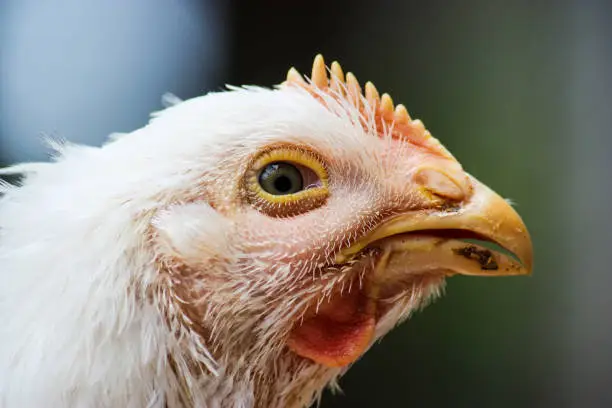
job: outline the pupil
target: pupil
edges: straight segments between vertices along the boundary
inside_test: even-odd
[[[274,187],[280,192],[285,193],[291,190],[292,185],[291,181],[288,177],[284,176],[279,176],[274,182]]]

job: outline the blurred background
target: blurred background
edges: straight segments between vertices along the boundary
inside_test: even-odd
[[[307,74],[315,53],[322,52],[329,63],[335,58],[363,82],[369,80],[407,106],[455,154],[469,172],[514,201],[530,229],[535,244],[536,266],[532,278],[452,278],[445,297],[393,332],[363,358],[340,382],[346,395],[326,395],[321,407],[612,407],[612,397],[612,139],[612,3],[604,1],[499,1],[495,0],[409,1],[279,1],[111,0],[86,2],[78,0],[0,0],[0,163],[48,159],[40,136],[47,135],[98,146],[111,132],[131,131],[145,124],[151,111],[161,109],[160,98],[167,91],[185,99],[222,88],[225,83],[271,85],[281,82],[290,65]]]

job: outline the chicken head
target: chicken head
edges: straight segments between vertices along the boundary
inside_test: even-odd
[[[274,90],[253,87],[235,88],[186,101],[159,112],[145,128],[115,138],[101,148],[61,145],[55,163],[17,166],[7,171],[26,173],[22,187],[2,186],[5,196],[0,202],[0,317],[5,324],[0,329],[0,405],[8,407],[34,406],[307,407],[379,338],[442,293],[446,278],[455,275],[501,276],[530,274],[532,266],[532,246],[526,227],[508,202],[466,172],[458,161],[402,106],[367,82],[363,90],[353,74],[345,74],[336,62],[328,69],[318,55],[309,79],[290,69],[286,81]]]

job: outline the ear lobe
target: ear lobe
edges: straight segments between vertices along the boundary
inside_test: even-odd
[[[183,262],[190,265],[199,264],[207,264],[213,259],[227,256],[229,252],[229,243],[228,234],[231,227],[231,221],[225,218],[211,207],[208,203],[200,202],[174,206],[160,212],[153,220],[152,224],[157,232],[157,248],[163,255],[181,258]]]

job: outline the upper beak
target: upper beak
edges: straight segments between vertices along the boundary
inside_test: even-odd
[[[368,246],[378,246],[393,253],[402,253],[397,259],[408,268],[424,270],[443,270],[449,273],[496,276],[507,275],[522,275],[531,274],[533,262],[532,242],[526,227],[521,218],[508,202],[476,179],[472,178],[473,194],[463,205],[452,210],[426,210],[414,211],[396,216],[385,222],[349,247],[341,251],[337,256],[336,262],[344,263]],[[510,254],[494,250],[478,242],[466,242],[465,238],[475,238],[481,241],[497,244]]]

